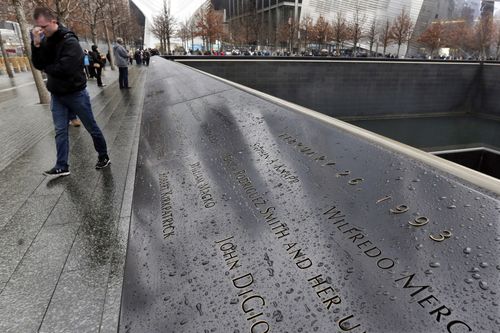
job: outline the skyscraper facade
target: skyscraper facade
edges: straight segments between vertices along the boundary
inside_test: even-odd
[[[331,23],[340,12],[350,22],[357,13],[365,31],[369,29],[374,21],[380,28],[387,21],[392,22],[400,15],[403,10],[409,15],[413,25],[413,32],[409,43],[401,47],[400,55],[412,56],[418,54],[420,47],[417,41],[418,37],[432,21],[439,19],[448,20],[459,18],[464,18],[471,21],[476,19],[483,13],[492,13],[495,1],[491,0],[287,0],[213,0],[214,5],[219,9],[225,10],[228,23],[234,22],[252,11],[258,15],[262,28],[270,36],[277,31],[279,26],[294,19],[299,21],[308,15],[315,21],[321,16]],[[397,46],[387,48],[388,53],[396,54]],[[367,48],[368,41],[361,39],[359,46]]]
[[[374,22],[380,27],[387,21],[392,22],[401,14],[403,10],[409,15],[412,22],[416,22],[421,11],[424,0],[303,0],[301,16],[308,15],[315,20],[320,16],[324,17],[327,21],[333,21],[338,14],[342,14],[348,21],[352,21],[357,14],[364,30],[367,31]],[[388,53],[396,54],[397,46],[392,46],[387,49]],[[401,46],[400,54],[406,54],[406,45]],[[360,47],[367,47],[366,42],[362,40],[360,43]]]

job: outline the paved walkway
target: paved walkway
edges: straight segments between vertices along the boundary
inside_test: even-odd
[[[96,157],[91,138],[83,128],[70,128],[70,154],[71,176],[49,181],[41,172],[53,166],[55,155],[54,132],[48,105],[39,105],[35,86],[31,82],[31,73],[20,73],[12,80],[0,75],[0,332],[117,332],[124,258],[129,225],[139,123],[142,109],[146,68],[131,68],[130,77],[133,90],[119,90],[116,82],[117,71],[106,70],[102,80],[109,85],[103,89],[97,87],[95,81],[88,81],[95,116],[108,142],[112,163],[110,168],[99,171],[94,169]]]
[[[52,130],[52,121],[49,106],[39,104],[38,94],[30,71],[16,74],[14,79],[9,79],[7,75],[0,76],[0,171],[20,155],[45,136]],[[117,80],[118,71],[112,71],[108,68],[103,74],[103,83],[111,83]],[[88,90],[92,98],[102,93],[102,89],[98,87],[95,80],[89,80],[88,85]]]

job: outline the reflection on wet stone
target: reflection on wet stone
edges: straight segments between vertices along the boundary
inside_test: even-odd
[[[183,77],[175,82],[191,98],[171,104],[163,100],[166,94],[149,96],[156,101],[145,105],[142,128],[162,130],[141,132],[131,228],[123,293],[121,332],[350,332],[354,333],[373,332],[449,332],[453,333],[498,331],[500,283],[498,215],[498,199],[471,189],[435,169],[410,160],[329,125],[263,100],[172,62],[158,59],[150,70],[151,78],[159,87],[150,86],[146,89],[167,90],[175,83],[161,77]]]

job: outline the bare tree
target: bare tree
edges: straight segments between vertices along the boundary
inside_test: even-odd
[[[109,25],[113,39],[114,41],[118,36],[124,39],[125,44],[129,44],[134,41],[137,36],[134,35],[141,29],[137,29],[137,23],[135,19],[132,15],[130,9],[128,0],[108,0],[104,10],[105,14],[107,20],[109,20]]]
[[[367,37],[369,44],[369,55],[372,56],[373,56],[373,47],[378,37],[377,21],[375,18],[370,25],[369,29],[368,29],[366,37]]]
[[[177,37],[180,38],[183,44],[183,47],[186,51],[188,48],[188,43],[190,38],[189,25],[189,20],[183,21],[185,22],[180,23],[177,33]]]
[[[325,19],[323,16],[319,16],[314,26],[315,35],[315,39],[321,51],[322,47],[327,44],[331,37],[332,33],[331,27],[329,23]]]
[[[1,53],[3,58],[7,73],[10,79],[14,77],[14,71],[13,71],[11,62],[7,54],[5,47],[4,41],[0,32],[0,45]],[[12,14],[13,9],[11,5],[6,2],[0,5],[0,20],[4,20],[9,18]]]
[[[480,19],[476,24],[475,28],[476,42],[476,47],[479,53],[479,58],[483,60],[487,59],[489,55],[489,50],[493,39],[494,31],[493,23],[493,19],[491,14],[486,14],[488,15],[483,15]]]
[[[191,39],[191,51],[194,51],[194,39],[197,35],[197,31],[196,22],[194,18],[191,18],[187,26],[190,39]]]
[[[259,45],[261,38],[262,32],[262,28],[261,20],[259,20],[259,15],[257,9],[257,0],[247,0],[242,3],[246,4],[246,8],[245,12],[248,13],[243,19],[243,23],[247,25],[253,40],[249,40],[247,44]]]
[[[97,30],[100,24],[104,21],[103,16],[104,7],[105,1],[103,0],[81,0],[80,5],[82,10],[82,14],[81,21],[87,23],[90,28],[90,32],[92,37],[93,44],[97,45],[98,42],[97,37],[98,33]]]
[[[431,58],[433,57],[434,51],[438,50],[445,42],[445,27],[442,21],[438,20],[431,23],[423,33],[419,37],[417,41],[425,46],[429,49]]]
[[[107,44],[109,57],[110,65],[111,70],[115,70],[115,62],[114,57],[112,54],[112,45],[109,33],[108,27],[108,23],[106,18],[104,17],[103,21],[103,25],[105,36],[106,42]],[[109,5],[106,2],[104,5],[105,7]]]
[[[385,23],[381,28],[379,37],[383,47],[383,55],[386,56],[386,50],[388,46],[391,42],[392,41],[391,32],[391,25],[390,23],[387,19]]]
[[[403,7],[400,15],[395,19],[392,25],[390,32],[391,39],[395,42],[398,46],[397,56],[399,56],[401,45],[408,42],[411,36],[413,29],[413,23],[410,17]]]
[[[494,37],[495,55],[495,59],[498,60],[500,55],[500,23],[498,22],[497,21],[494,25]]]
[[[335,19],[332,23],[332,35],[336,45],[336,55],[340,57],[340,50],[345,41],[348,39],[349,35],[348,25],[346,20],[344,16],[340,11],[336,15]]]
[[[65,25],[69,24],[70,19],[75,16],[74,14],[79,12],[80,8],[79,7],[81,1],[75,0],[30,0],[33,5],[37,7],[44,7],[48,8],[55,14],[58,19],[59,23]]]
[[[14,78],[14,73],[12,69],[12,65],[10,60],[7,54],[4,43],[3,39],[0,32],[0,45],[1,53],[3,58],[7,73],[9,78]]]
[[[104,11],[107,19],[109,20],[109,24],[112,36],[114,40],[118,37],[126,37],[123,30],[130,21],[130,15],[129,4],[123,0],[108,0]]]
[[[32,61],[31,46],[30,40],[28,36],[28,31],[29,27],[26,19],[24,10],[25,0],[12,0],[13,5],[16,13],[17,20],[20,26],[21,33],[25,51],[29,59],[31,71],[34,78],[35,83],[39,95],[39,99],[41,104],[48,104],[50,101],[50,97],[42,78],[41,72],[37,70],[33,65]]]
[[[473,48],[473,42],[474,36],[473,28],[467,20],[461,20],[448,25],[446,31],[446,37],[448,44],[452,49],[456,56],[462,56],[469,57],[471,52]]]
[[[303,17],[299,25],[300,39],[304,44],[304,49],[307,50],[311,41],[313,37],[314,32],[314,28],[313,19],[309,16],[308,15]]]
[[[209,4],[199,12],[196,18],[196,26],[198,30],[198,35],[202,37],[208,49],[212,49],[212,45],[218,40],[222,39],[224,31],[223,26],[223,17],[221,12],[216,12],[211,4]]]
[[[174,18],[171,14],[170,9],[167,5],[166,0],[163,0],[163,7],[161,13],[153,18],[153,21],[151,31],[155,37],[157,37],[160,41],[160,48],[162,53],[166,53],[171,54],[171,45],[170,41],[174,34],[175,24],[176,23]]]
[[[357,3],[356,6],[355,11],[354,11],[352,20],[349,25],[348,28],[350,40],[353,42],[353,56],[357,56],[357,46],[359,41],[363,36],[362,22],[364,22],[366,18],[364,15],[361,19],[359,11],[359,6]]]
[[[280,42],[282,47],[286,47],[290,53],[291,52],[293,51],[293,47],[296,31],[296,27],[297,25],[295,21],[290,17],[288,21],[283,23],[279,26],[278,31],[277,37],[279,42]]]

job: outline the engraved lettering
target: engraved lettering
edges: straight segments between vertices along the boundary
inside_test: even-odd
[[[341,303],[341,299],[339,295],[337,295],[334,289],[330,286],[323,287],[323,285],[328,283],[326,279],[323,279],[321,274],[307,280],[312,283],[312,286],[315,291],[317,295],[322,301],[325,305],[327,309],[330,309],[333,304],[337,305]],[[317,290],[320,285],[321,289]]]
[[[436,321],[439,322],[440,322],[441,316],[448,316],[452,313],[451,312],[447,306],[443,305],[438,308],[429,312],[430,315],[436,314]]]
[[[240,289],[245,288],[249,286],[254,282],[253,277],[251,273],[248,273],[244,275],[236,278],[232,280],[233,284],[235,287]]]
[[[454,333],[456,332],[452,332],[451,328],[456,325],[461,325],[467,327],[468,331],[468,332],[472,332],[472,328],[465,323],[461,321],[457,320],[455,320],[450,322],[449,322],[447,326],[447,331],[450,333]]]
[[[211,189],[209,183],[206,181],[202,172],[202,167],[200,161],[190,165],[192,173],[194,177],[196,182],[196,186],[198,187],[200,193],[200,197],[205,208],[211,208],[215,206],[216,202],[213,196],[210,192]]]
[[[359,324],[351,326],[351,325],[348,321],[353,318],[354,318],[354,315],[350,315],[346,317],[345,317],[340,320],[338,324],[339,328],[343,331],[351,331],[361,326],[361,324]],[[363,332],[366,333],[366,332],[367,331]]]
[[[168,180],[168,175],[165,173],[160,173],[159,176],[160,198],[161,215],[162,225],[162,229],[163,239],[166,239],[174,235],[175,229],[173,216],[172,209],[171,196],[173,193]]]
[[[236,245],[235,245],[231,242],[228,241],[234,237],[232,236],[221,241],[217,241],[214,243],[219,244],[221,244],[219,248],[223,253],[223,257],[226,263],[226,265],[230,267],[229,270],[232,270],[241,267],[239,263],[239,259],[236,250]]]
[[[257,321],[251,328],[251,333],[265,333],[269,332],[270,328],[268,323],[265,321]],[[265,325],[264,328],[259,328],[259,330],[256,329],[261,325]],[[265,330],[262,329],[266,328],[265,329]]]
[[[395,282],[400,282],[398,281],[406,280],[405,285],[404,283],[403,288],[418,288],[418,290],[410,294],[411,297],[413,297],[418,294],[424,290],[428,289],[431,286],[421,286],[411,285],[412,281],[415,276],[415,273],[412,274],[407,276],[405,276],[403,277],[395,280]]]
[[[251,312],[255,310],[252,306],[252,308],[248,308],[246,307],[246,303],[252,299],[256,299],[260,300],[261,304],[261,306],[264,306],[266,304],[264,298],[258,295],[253,295],[243,300],[243,301],[241,305],[242,307],[243,312],[246,313]]]

